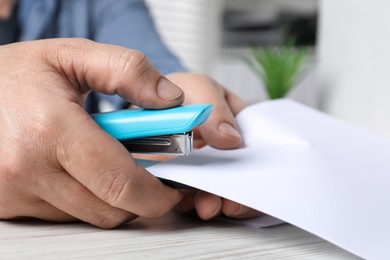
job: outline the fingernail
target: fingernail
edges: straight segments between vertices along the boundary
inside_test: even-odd
[[[232,215],[237,216],[239,216],[244,214],[248,212],[249,212],[250,208],[246,207],[247,206],[240,205],[240,208]]]
[[[220,125],[219,123],[218,130],[219,132],[225,135],[231,136],[237,138],[242,138],[239,132],[231,125],[227,123],[221,123]]]
[[[161,76],[158,82],[157,89],[157,94],[163,99],[169,101],[174,100],[183,95],[183,93],[182,89],[181,89],[173,83],[163,76]]]

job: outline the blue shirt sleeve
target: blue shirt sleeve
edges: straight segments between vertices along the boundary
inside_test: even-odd
[[[180,62],[178,58],[164,45],[156,30],[147,6],[143,0],[33,0],[18,0],[19,9],[18,14],[20,27],[19,40],[31,40],[44,38],[63,37],[78,37],[87,38],[99,42],[123,46],[143,52],[152,62],[160,72],[162,74],[185,71],[187,70]],[[95,113],[102,100],[109,102],[116,109],[126,107],[127,102],[116,95],[112,96],[105,95],[98,93],[94,93],[92,97],[87,101],[87,110]]]
[[[98,1],[93,1],[93,16],[94,20],[92,24],[93,28],[93,40],[100,42],[123,46],[143,52],[152,62],[162,74],[167,74],[177,72],[186,71],[186,69],[162,41],[157,32],[148,9],[144,1],[140,0],[100,0]]]

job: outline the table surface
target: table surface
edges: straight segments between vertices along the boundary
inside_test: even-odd
[[[233,259],[358,259],[357,257],[309,233],[291,225],[285,224],[267,228],[258,229],[241,224],[229,223],[219,220],[204,222],[193,217],[183,216],[175,213],[171,213],[157,220],[138,219],[113,230],[103,230],[84,223],[57,224],[38,221],[6,221],[0,222],[0,259],[43,259],[47,258],[64,259],[123,259]]]

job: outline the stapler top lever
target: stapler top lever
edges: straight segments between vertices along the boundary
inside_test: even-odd
[[[166,154],[187,155],[192,152],[193,142],[192,129],[206,121],[212,110],[212,105],[206,104],[200,105],[189,105],[166,109],[159,110],[137,109],[128,109],[104,113],[93,114],[92,117],[100,127],[123,144],[130,152],[137,153],[151,153]]]

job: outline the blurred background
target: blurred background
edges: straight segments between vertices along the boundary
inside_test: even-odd
[[[164,40],[190,70],[208,74],[237,94],[249,104],[268,99],[264,84],[260,76],[253,71],[244,58],[251,55],[250,49],[254,47],[266,48],[282,46],[289,39],[293,39],[294,48],[310,48],[310,55],[305,61],[307,68],[287,96],[298,101],[324,111],[343,120],[385,137],[390,137],[390,88],[388,84],[388,71],[390,67],[390,31],[388,13],[390,9],[390,0],[356,1],[351,0],[337,1],[315,0],[173,0],[168,1],[146,0],[149,6]]]

